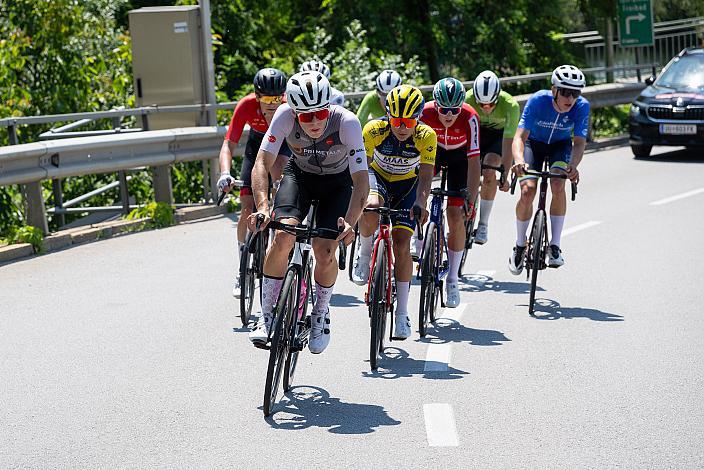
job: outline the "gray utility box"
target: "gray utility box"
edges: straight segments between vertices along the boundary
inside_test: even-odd
[[[134,88],[137,106],[165,105],[186,105],[206,103],[205,79],[205,61],[203,52],[200,11],[198,6],[175,6],[173,7],[147,7],[129,11],[129,25],[132,43]],[[204,123],[205,115],[198,113],[158,113],[149,116],[149,126],[150,130],[197,126]]]

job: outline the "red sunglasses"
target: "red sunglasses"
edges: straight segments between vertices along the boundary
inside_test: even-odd
[[[329,117],[330,111],[327,107],[323,109],[309,112],[297,113],[298,120],[303,123],[308,123],[312,122],[314,118],[320,121],[327,119]]]
[[[398,128],[403,124],[407,128],[414,128],[417,124],[418,120],[414,118],[398,118],[390,117],[389,120],[391,126]]]
[[[461,107],[452,108],[440,107],[438,105],[437,110],[439,114],[441,114],[445,115],[449,114],[456,115],[460,113],[461,111]]]

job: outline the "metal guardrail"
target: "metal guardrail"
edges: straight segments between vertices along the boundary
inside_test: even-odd
[[[88,174],[118,172],[141,167],[152,167],[154,191],[157,200],[171,204],[171,184],[169,166],[175,163],[213,159],[218,156],[227,127],[193,127],[186,128],[92,137],[86,137],[45,141],[4,147],[0,147],[0,185],[24,184],[28,207],[28,222],[47,231],[46,212],[40,182],[47,179],[57,179]],[[596,108],[631,102],[646,85],[642,83],[616,83],[586,87],[583,95],[590,100],[592,107]],[[246,141],[246,133],[241,140],[236,152],[243,153]],[[515,98],[523,105],[531,95],[520,95]]]

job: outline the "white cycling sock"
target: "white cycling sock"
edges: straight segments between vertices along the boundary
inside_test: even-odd
[[[493,207],[494,200],[488,200],[480,199],[480,211],[479,224],[487,226],[491,211]]]
[[[334,288],[334,284],[328,287],[323,286],[317,282],[315,282],[315,291],[316,297],[315,310],[313,313],[318,315],[323,314],[328,310],[329,302],[331,298]]]
[[[280,293],[281,287],[283,282],[283,278],[276,278],[265,276],[263,276],[262,287],[262,316],[270,316]]]
[[[395,314],[397,315],[401,314],[408,315],[408,301],[410,286],[410,281],[396,281],[397,298],[397,302]]]
[[[360,258],[367,259],[367,260],[371,258],[372,251],[373,247],[373,242],[374,236],[365,237],[360,234],[360,247],[359,245]]]
[[[526,246],[526,235],[528,228],[530,224],[530,219],[523,221],[516,219],[517,236],[516,243],[517,246],[522,247]]]
[[[447,282],[453,284],[458,282],[458,273],[463,251],[455,251],[448,249],[449,267],[449,271],[447,275]]]
[[[565,216],[550,215],[551,229],[551,239],[550,244],[553,245],[560,246],[562,232],[564,224]]]

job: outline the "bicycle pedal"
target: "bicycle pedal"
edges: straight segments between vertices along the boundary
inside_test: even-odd
[[[265,350],[270,350],[270,344],[268,341],[267,343],[254,342],[252,343],[256,348],[260,349]]]

